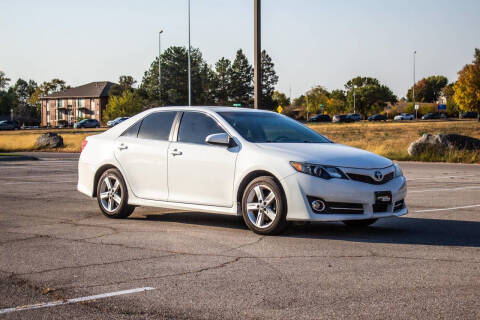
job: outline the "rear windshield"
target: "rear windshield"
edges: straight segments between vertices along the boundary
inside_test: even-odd
[[[330,141],[326,138],[296,121],[285,116],[269,112],[218,112],[218,114],[226,120],[230,125],[236,129],[243,138],[251,142],[258,143],[329,143]]]

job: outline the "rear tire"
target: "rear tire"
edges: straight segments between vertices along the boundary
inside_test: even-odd
[[[346,220],[342,222],[349,227],[356,228],[363,228],[371,225],[377,221],[379,219],[367,219],[363,220]]]
[[[132,214],[135,208],[134,206],[128,205],[128,190],[121,174],[117,169],[113,168],[105,171],[100,178],[97,185],[97,199],[100,209],[105,216],[116,219],[126,218]]]
[[[244,191],[242,199],[242,212],[243,218],[247,226],[255,233],[263,235],[272,235],[281,233],[286,228],[286,221],[287,209],[285,197],[277,182],[272,177],[266,176],[262,176],[255,179],[248,184]]]

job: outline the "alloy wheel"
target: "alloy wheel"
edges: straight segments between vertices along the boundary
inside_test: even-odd
[[[248,195],[246,204],[248,217],[251,223],[257,227],[262,229],[267,228],[273,223],[276,217],[278,204],[275,194],[267,185],[260,184],[251,189]]]
[[[107,212],[112,213],[119,207],[122,201],[123,191],[122,186],[119,180],[116,176],[112,175],[106,175],[103,180],[100,187],[100,195],[101,203],[103,207]]]

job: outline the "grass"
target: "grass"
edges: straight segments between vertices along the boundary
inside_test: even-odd
[[[364,122],[348,124],[321,123],[309,125],[315,130],[324,135],[334,142],[340,143],[367,150],[395,160],[406,160],[452,162],[473,163],[480,163],[480,151],[469,152],[465,151],[440,154],[433,152],[428,152],[417,158],[409,156],[407,150],[409,145],[425,133],[437,134],[442,133],[455,133],[469,136],[480,139],[480,122],[474,121],[432,121],[430,122],[402,122],[372,123]],[[44,150],[45,151],[70,152],[81,152],[81,142],[88,136],[102,132],[105,129],[58,129],[56,130],[0,131],[0,152],[36,151],[35,145],[36,137],[45,132],[57,132],[64,138],[64,148]]]
[[[364,122],[349,124],[314,124],[310,126],[320,133],[328,137],[332,141],[364,149],[387,157],[396,160],[406,160],[429,161],[473,163],[480,163],[480,151],[460,151],[443,154],[428,153],[416,158],[409,156],[407,150],[409,145],[425,133],[437,134],[442,133],[455,133],[480,139],[480,122],[474,121],[434,121],[430,122],[400,122],[372,123]]]

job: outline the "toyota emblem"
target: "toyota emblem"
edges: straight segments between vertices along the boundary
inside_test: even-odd
[[[383,175],[382,172],[378,171],[375,171],[374,176],[375,180],[377,181],[381,181],[383,179]]]

